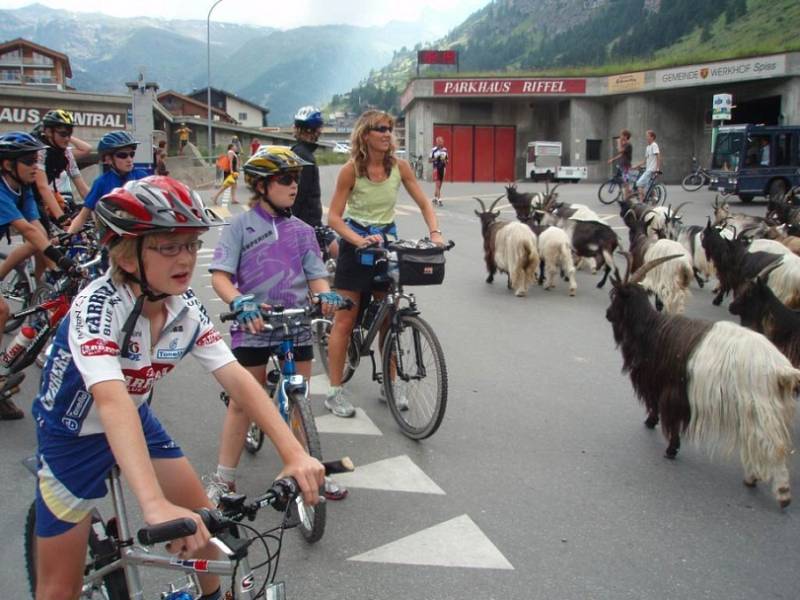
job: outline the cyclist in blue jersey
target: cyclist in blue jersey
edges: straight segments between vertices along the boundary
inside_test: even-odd
[[[224,223],[206,209],[196,193],[170,177],[153,176],[126,184],[103,197],[95,207],[102,244],[108,247],[112,266],[108,273],[89,284],[74,300],[69,313],[57,331],[34,406],[38,443],[37,459],[36,530],[37,600],[79,598],[93,507],[107,492],[105,478],[116,463],[138,501],[148,525],[186,517],[195,521],[198,532],[169,544],[180,559],[217,557],[207,530],[193,509],[210,506],[201,482],[182,451],[161,425],[147,402],[156,381],[173,370],[184,356],[191,355],[211,374],[272,440],[284,464],[284,474],[296,477],[306,501],[315,504],[325,471],[320,463],[307,455],[257,381],[238,363],[190,286],[203,231]],[[205,574],[199,578],[204,600],[221,599],[219,577]]]
[[[14,227],[33,247],[55,262],[59,268],[66,270],[74,270],[74,263],[51,245],[39,221],[39,214],[31,187],[34,183],[38,169],[37,164],[39,152],[46,146],[29,134],[21,132],[12,132],[0,136],[0,236],[6,234],[10,227]],[[24,416],[22,411],[10,400],[0,400],[0,419],[18,419]],[[0,295],[0,332],[4,329],[9,313],[9,306]]]
[[[281,146],[261,146],[244,166],[247,183],[254,195],[252,209],[235,217],[230,226],[223,231],[211,262],[212,284],[218,296],[231,307],[237,318],[231,329],[231,343],[235,357],[263,386],[266,382],[266,368],[272,354],[278,352],[284,331],[264,331],[258,307],[262,305],[281,305],[289,309],[309,306],[308,293],[320,294],[324,310],[330,312],[344,301],[340,295],[330,292],[327,270],[322,260],[314,229],[292,214],[302,168],[308,164],[288,148]],[[220,442],[219,462],[216,473],[208,476],[206,491],[215,505],[222,494],[235,489],[235,476],[250,421],[236,402],[230,401]],[[313,348],[310,326],[292,330],[297,373],[310,380],[312,368]],[[325,489],[328,499],[342,499],[347,492],[327,479]]]
[[[146,169],[134,168],[134,158],[138,143],[128,131],[113,131],[101,136],[97,148],[104,171],[93,183],[77,216],[73,220],[68,230],[69,233],[76,233],[82,228],[93,211],[99,199],[115,188],[123,186],[126,182],[139,179],[148,176]]]

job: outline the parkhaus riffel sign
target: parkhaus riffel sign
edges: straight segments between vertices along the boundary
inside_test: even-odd
[[[125,113],[110,113],[90,111],[70,111],[73,115],[75,127],[85,127],[115,129],[125,129]],[[0,123],[36,125],[46,113],[48,109],[7,106],[0,106]]]
[[[584,94],[586,90],[586,79],[533,78],[531,79],[450,79],[434,81],[434,95],[441,96],[509,96],[561,94]]]

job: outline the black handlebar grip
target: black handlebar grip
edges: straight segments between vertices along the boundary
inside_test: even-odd
[[[157,543],[164,542],[192,535],[198,530],[195,521],[189,518],[181,518],[140,529],[137,534],[138,541],[144,545],[152,545]]]
[[[220,320],[223,322],[231,321],[236,319],[236,313],[234,312],[227,312],[229,313],[224,313],[220,314]]]

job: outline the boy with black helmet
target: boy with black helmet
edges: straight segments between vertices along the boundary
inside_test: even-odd
[[[79,232],[95,208],[99,199],[115,188],[123,186],[126,182],[139,179],[148,176],[148,172],[140,168],[134,168],[134,158],[138,143],[128,131],[120,130],[109,132],[102,136],[98,143],[97,149],[104,173],[94,180],[91,190],[85,197],[84,204],[77,216],[72,222],[68,231],[72,233]]]
[[[238,364],[190,286],[203,231],[223,223],[205,208],[197,193],[170,177],[152,176],[115,189],[100,200],[96,207],[101,242],[108,247],[113,268],[79,293],[57,331],[34,406],[37,426],[38,458],[36,513],[37,598],[77,598],[80,594],[93,508],[107,493],[105,478],[116,463],[141,506],[144,520],[152,525],[178,518],[191,518],[198,531],[169,544],[178,559],[216,558],[217,551],[209,543],[209,533],[193,509],[210,506],[201,483],[184,454],[159,421],[147,401],[157,380],[177,367],[182,358],[191,354],[246,411],[272,440],[284,464],[284,474],[295,477],[309,505],[317,502],[324,471],[319,462],[307,455],[259,384]],[[219,576],[199,574],[202,599],[218,600],[222,597]],[[81,410],[75,410],[75,398],[84,398]]]
[[[45,144],[29,134],[22,132],[12,132],[0,136],[0,236],[13,226],[36,251],[41,251],[61,269],[69,271],[74,269],[74,263],[51,245],[39,220],[39,213],[31,189],[38,171],[38,154],[46,148]],[[0,401],[0,419],[21,419],[24,413],[9,400]],[[9,307],[0,295],[0,332],[4,329],[9,313]]]

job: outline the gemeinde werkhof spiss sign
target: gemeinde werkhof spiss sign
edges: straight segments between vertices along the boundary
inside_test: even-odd
[[[434,95],[449,96],[471,95],[488,96],[554,94],[582,94],[586,92],[586,79],[536,78],[534,79],[451,79],[434,81]]]

